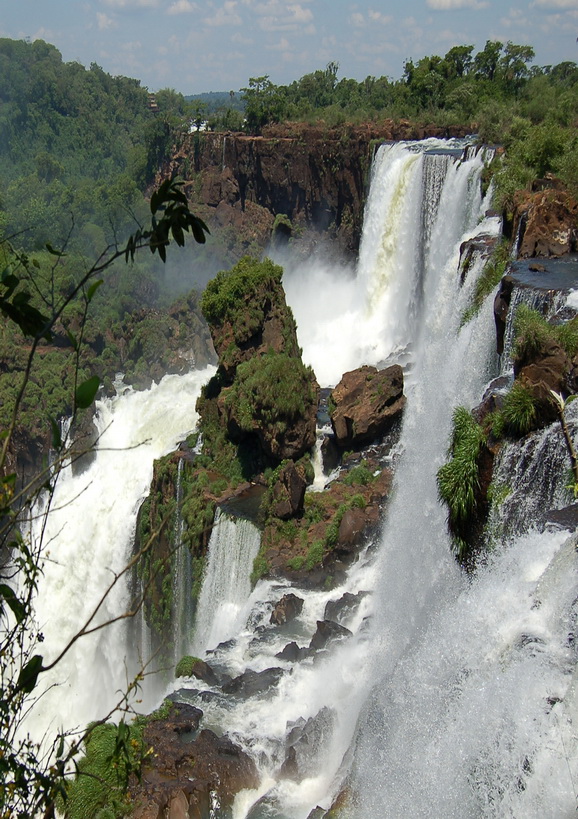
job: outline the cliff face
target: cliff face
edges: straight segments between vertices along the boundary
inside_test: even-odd
[[[203,215],[213,227],[234,226],[246,251],[252,241],[267,243],[275,216],[282,214],[290,219],[293,227],[328,232],[330,237],[339,240],[340,250],[355,252],[359,246],[369,168],[375,145],[385,140],[420,139],[427,137],[465,136],[465,130],[415,126],[406,121],[386,121],[380,124],[328,128],[303,124],[270,126],[260,137],[235,133],[195,133],[187,136],[163,174],[178,173],[187,181],[188,194],[193,202],[205,209]]]

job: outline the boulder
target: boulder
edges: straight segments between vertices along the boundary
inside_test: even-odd
[[[219,679],[209,664],[198,658],[191,658],[192,662],[190,670],[190,674],[182,674],[178,676],[191,676],[203,681],[210,686],[219,686]]]
[[[131,786],[131,802],[136,806],[132,814],[137,819],[156,819],[160,816],[193,819],[209,816],[211,795],[215,794],[225,815],[229,815],[236,792],[257,787],[259,780],[257,769],[252,759],[226,736],[219,737],[210,730],[202,730],[192,742],[183,741],[181,733],[186,733],[201,712],[187,705],[174,703],[167,719],[151,720],[145,727],[143,736],[145,747],[153,749],[144,762],[140,781],[134,781]]]
[[[303,599],[292,593],[288,593],[282,597],[274,607],[270,619],[270,623],[276,625],[282,625],[292,620],[301,613],[304,603]]]
[[[536,401],[537,413],[537,426],[543,426],[556,420],[558,416],[556,406],[552,399],[550,391],[562,394],[568,393],[568,380],[572,369],[572,365],[562,347],[556,341],[549,341],[529,360],[516,360],[514,364],[515,376],[520,382],[532,395]]]
[[[361,601],[368,593],[364,591],[360,591],[356,595],[349,592],[344,593],[340,599],[327,602],[324,612],[324,620],[329,620],[341,624],[341,621],[350,617],[360,605]]]
[[[383,370],[378,370],[374,367],[365,366],[346,373],[331,394],[331,419],[337,444],[343,449],[361,446],[377,439],[386,433],[400,416],[405,405],[405,398],[403,394],[403,371],[399,365],[393,365]]]
[[[310,642],[309,648],[315,650],[321,650],[330,642],[352,636],[352,632],[348,629],[330,620],[325,620],[321,621],[317,621],[317,629]]]
[[[519,258],[540,257],[558,257],[578,250],[578,203],[565,191],[552,188],[532,193],[520,192],[516,195],[514,203],[514,232],[521,226],[520,233],[521,237],[518,249]]]
[[[297,662],[302,660],[311,655],[311,652],[309,648],[300,648],[296,642],[292,641],[285,646],[283,650],[275,655],[277,658],[291,662]]]
[[[281,777],[295,780],[299,780],[314,774],[319,756],[329,741],[335,725],[336,714],[334,710],[324,706],[315,716],[308,719],[301,718],[291,725],[286,742],[286,756],[280,772]]]
[[[284,672],[282,668],[275,667],[259,672],[249,669],[223,686],[223,692],[228,695],[231,695],[242,698],[247,698],[264,693],[270,688],[277,685]]]
[[[273,502],[271,508],[271,512],[275,517],[286,520],[294,516],[302,511],[307,483],[302,471],[297,468],[292,461],[281,468],[278,479],[273,488]]]

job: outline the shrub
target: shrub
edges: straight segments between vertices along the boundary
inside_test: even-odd
[[[324,552],[324,546],[321,540],[316,540],[311,543],[308,549],[304,564],[306,569],[310,570],[322,563]]]
[[[450,528],[463,526],[474,511],[476,490],[479,486],[478,459],[484,439],[484,432],[465,407],[456,407],[453,416],[453,433],[450,448],[450,460],[438,470],[437,477],[438,496],[447,505],[449,513]]]
[[[65,807],[68,819],[80,819],[106,812],[115,817],[127,815],[130,811],[127,793],[127,782],[131,771],[138,769],[142,756],[142,728],[136,725],[130,726],[123,722],[118,726],[109,723],[95,726],[85,744],[85,756],[79,761],[77,777],[68,784],[68,796]]]
[[[303,555],[298,555],[291,558],[287,561],[287,567],[292,570],[296,570],[298,571],[302,569],[306,562],[306,557]]]
[[[504,273],[509,260],[509,250],[507,242],[504,241],[497,245],[477,279],[471,305],[466,310],[462,318],[462,325],[471,320],[479,311],[484,301],[500,281]]]
[[[249,432],[257,425],[266,425],[282,433],[291,422],[305,413],[314,398],[312,389],[313,375],[311,368],[304,365],[301,361],[286,354],[269,351],[266,355],[252,358],[239,365],[235,382],[226,395],[225,404],[234,410],[236,420],[244,431]]]
[[[268,259],[260,262],[247,256],[243,258],[229,271],[221,271],[208,283],[201,300],[201,309],[208,323],[219,326],[228,320],[235,328],[242,312],[246,312],[248,303],[254,312],[251,323],[257,326],[263,317],[263,310],[254,296],[259,289],[265,293],[281,284],[283,269]]]
[[[195,664],[200,661],[198,658],[190,655],[184,655],[181,659],[177,664],[175,670],[175,677],[189,677],[192,675]]]
[[[518,381],[515,381],[510,392],[505,396],[504,405],[501,411],[505,428],[507,432],[517,436],[524,436],[536,426],[537,414],[535,398],[526,387]]]

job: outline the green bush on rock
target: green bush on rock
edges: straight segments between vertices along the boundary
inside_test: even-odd
[[[458,556],[463,557],[467,548],[463,535],[467,529],[468,521],[475,511],[476,499],[476,492],[479,487],[479,474],[478,461],[485,438],[483,430],[464,406],[455,408],[453,415],[453,434],[449,452],[450,460],[437,471],[437,483],[439,498],[449,509],[449,523]]]

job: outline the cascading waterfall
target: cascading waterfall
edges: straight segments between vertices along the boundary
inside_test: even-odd
[[[366,553],[350,572],[344,585],[330,592],[298,593],[305,598],[304,610],[289,629],[260,638],[258,629],[266,624],[272,599],[282,594],[284,584],[259,583],[244,605],[244,616],[235,635],[231,631],[197,642],[205,649],[220,639],[234,638],[210,655],[210,661],[231,673],[249,668],[259,671],[275,666],[287,671],[269,696],[222,707],[217,700],[203,700],[206,720],[220,730],[226,730],[258,760],[264,782],[257,793],[240,794],[235,805],[235,819],[271,816],[304,819],[317,803],[328,807],[341,784],[348,765],[343,765],[355,733],[357,718],[377,673],[371,658],[381,644],[392,660],[381,658],[384,667],[393,666],[426,619],[431,598],[461,588],[464,582],[452,558],[445,530],[445,516],[437,501],[434,472],[444,459],[453,407],[459,400],[473,405],[480,387],[497,373],[491,302],[486,303],[477,319],[462,329],[456,342],[461,319],[484,261],[476,258],[461,281],[458,271],[460,242],[479,233],[497,233],[498,220],[484,219],[478,183],[483,161],[477,155],[466,162],[455,162],[450,156],[428,156],[417,146],[386,146],[378,155],[364,233],[364,246],[356,289],[363,296],[348,306],[353,334],[344,338],[337,353],[331,346],[322,348],[295,303],[295,278],[302,283],[300,271],[289,272],[284,283],[296,315],[305,358],[310,361],[322,353],[333,369],[321,366],[325,374],[366,362],[370,344],[356,344],[372,321],[374,363],[379,363],[417,338],[416,371],[410,382],[410,413],[405,425],[405,455],[394,504],[406,510],[405,521],[394,531],[399,550],[385,558]],[[307,644],[328,601],[376,588],[376,571],[388,578],[389,589],[378,600],[368,597],[347,623],[354,636],[333,650],[323,661],[290,663],[279,658],[279,652],[291,638]],[[296,782],[279,776],[289,728],[300,720],[312,721],[318,730],[308,775]],[[216,591],[208,584],[209,568],[203,591],[213,610],[200,630],[204,635],[215,621]],[[373,610],[373,622],[386,622],[388,632],[380,635],[361,628]],[[434,553],[428,557],[427,542],[432,533],[441,536]],[[224,579],[231,572],[222,559],[217,564]],[[416,246],[415,238],[426,225],[426,238]],[[383,814],[378,808],[362,815],[376,818]],[[323,331],[344,316],[329,317]],[[378,196],[376,187],[384,186],[388,195]],[[392,605],[381,602],[393,593]],[[417,449],[408,442],[417,435]],[[403,610],[396,606],[404,598]]]
[[[90,617],[106,589],[129,561],[133,546],[138,508],[150,489],[154,459],[173,450],[180,439],[194,428],[197,418],[194,408],[201,386],[214,373],[214,367],[181,376],[167,376],[148,391],[136,392],[130,390],[113,398],[97,401],[95,421],[99,434],[94,461],[80,476],[73,476],[70,466],[64,469],[58,479],[48,515],[44,517],[46,498],[37,507],[31,527],[30,538],[43,539],[46,561],[34,604],[35,616],[54,656]],[[39,738],[49,726],[70,729],[101,717],[116,703],[117,691],[126,689],[127,679],[137,668],[138,659],[127,649],[127,621],[120,621],[78,641],[43,683],[47,689],[42,698],[42,707],[34,710],[28,727]],[[128,577],[124,576],[110,591],[95,618],[94,625],[116,618],[130,607]]]
[[[294,312],[305,361],[312,366],[320,383],[325,386],[335,385],[343,373],[362,364],[381,365],[391,357],[402,354],[414,341],[419,328],[424,290],[430,271],[446,264],[448,256],[467,231],[475,231],[485,211],[479,193],[479,177],[483,164],[483,152],[478,152],[466,161],[458,161],[448,151],[448,144],[438,140],[427,140],[421,143],[398,143],[382,145],[376,154],[365,215],[357,272],[329,270],[316,262],[295,267],[287,263],[284,284],[287,300]],[[464,145],[451,142],[453,153],[461,156]],[[489,224],[488,231],[495,232],[495,227]]]
[[[195,628],[194,649],[198,655],[233,636],[238,628],[243,625],[241,617],[251,589],[251,574],[260,544],[260,532],[250,521],[240,518],[232,518],[218,508],[208,548],[207,566],[199,599]]]

